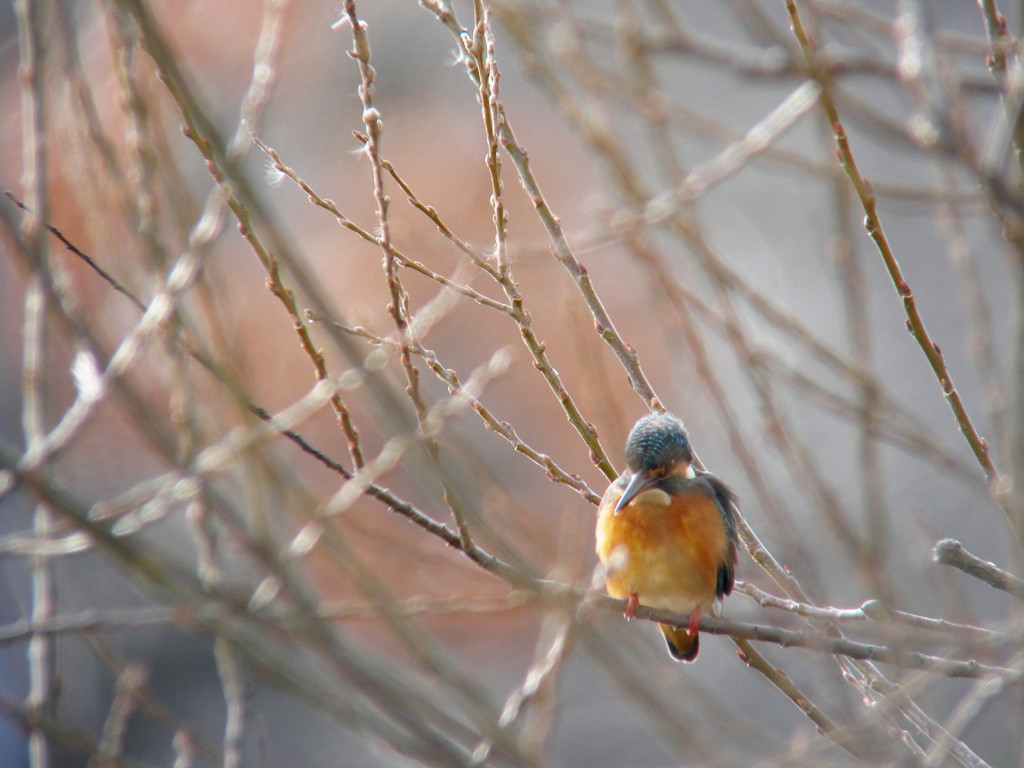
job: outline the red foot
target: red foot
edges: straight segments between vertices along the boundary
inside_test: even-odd
[[[697,606],[690,615],[689,622],[686,630],[688,635],[695,635],[698,631],[701,612],[700,606]]]
[[[635,594],[630,594],[626,600],[626,605],[624,615],[625,619],[630,619],[634,618],[634,614],[636,609],[639,604],[639,597]]]

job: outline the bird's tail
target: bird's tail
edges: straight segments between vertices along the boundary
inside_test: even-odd
[[[680,661],[691,662],[695,660],[699,651],[699,636],[697,632],[689,633],[685,627],[676,627],[671,625],[659,624],[659,628],[664,636],[671,656],[675,659]]]

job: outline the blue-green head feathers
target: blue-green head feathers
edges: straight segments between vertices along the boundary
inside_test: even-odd
[[[688,463],[692,462],[693,456],[684,424],[680,419],[666,412],[648,414],[640,419],[630,432],[626,446],[626,460],[631,471],[649,474],[659,470],[668,471],[683,462]]]

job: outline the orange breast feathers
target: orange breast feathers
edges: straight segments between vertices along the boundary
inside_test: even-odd
[[[601,503],[596,535],[598,556],[606,569],[606,590],[612,597],[625,598],[635,594],[642,604],[687,615],[696,608],[710,608],[716,599],[731,591],[735,548],[713,485],[705,476],[689,479],[670,494],[660,488],[643,492],[617,513],[613,510],[622,494],[623,484],[618,482],[611,484]]]

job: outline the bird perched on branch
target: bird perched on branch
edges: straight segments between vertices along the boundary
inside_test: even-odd
[[[665,638],[671,655],[677,660],[694,661],[699,651],[698,623],[702,610],[716,608],[716,602],[732,591],[737,553],[736,525],[732,506],[733,494],[723,482],[709,473],[694,471],[692,451],[683,422],[670,413],[652,413],[641,418],[631,430],[626,446],[627,471],[610,485],[601,502],[596,533],[597,553],[606,570],[606,591],[613,597],[627,599],[625,618],[631,618],[638,604],[690,616],[687,626],[658,625]]]

